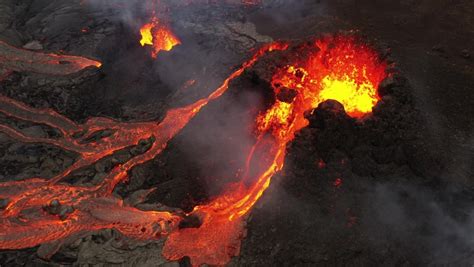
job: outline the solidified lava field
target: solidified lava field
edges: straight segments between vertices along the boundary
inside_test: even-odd
[[[131,0],[6,0],[0,2],[0,266],[239,266],[402,265],[407,266],[442,265],[471,266],[474,262],[474,108],[474,5],[471,1],[261,0]]]

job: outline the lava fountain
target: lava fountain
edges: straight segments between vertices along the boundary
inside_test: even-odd
[[[141,39],[140,42],[141,46],[151,46],[152,48],[151,56],[155,59],[160,51],[170,51],[177,45],[181,44],[180,40],[176,37],[169,27],[160,20],[155,16],[153,16],[150,22],[142,26],[140,30]]]

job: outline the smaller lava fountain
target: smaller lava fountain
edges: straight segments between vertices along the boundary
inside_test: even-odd
[[[140,42],[141,46],[152,46],[152,50],[151,55],[155,59],[160,51],[170,51],[177,45],[181,44],[180,40],[175,36],[171,29],[155,16],[153,16],[150,22],[142,26],[140,30],[141,38]]]

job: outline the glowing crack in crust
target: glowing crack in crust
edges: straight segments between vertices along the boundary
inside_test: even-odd
[[[0,111],[15,118],[48,125],[61,131],[62,136],[56,139],[36,138],[4,125],[0,125],[0,130],[13,138],[23,142],[46,143],[80,154],[78,160],[64,172],[50,180],[36,178],[0,184],[0,198],[8,200],[8,204],[0,216],[0,249],[17,249],[35,246],[39,244],[60,242],[78,236],[87,231],[110,228],[114,228],[130,237],[140,239],[155,239],[168,236],[162,253],[168,260],[178,260],[188,255],[195,267],[203,264],[224,265],[240,252],[240,244],[243,237],[245,217],[269,186],[272,176],[283,168],[287,144],[293,140],[295,133],[309,124],[303,115],[328,99],[335,99],[342,103],[350,116],[359,117],[369,112],[378,100],[377,91],[378,85],[386,76],[385,63],[379,61],[376,53],[351,37],[338,36],[319,39],[310,45],[308,56],[276,71],[270,83],[276,96],[287,90],[293,93],[283,101],[277,97],[274,104],[258,116],[255,123],[256,141],[247,158],[247,163],[240,182],[228,186],[228,190],[209,202],[195,207],[189,215],[199,216],[203,224],[198,228],[178,229],[177,225],[182,217],[171,212],[143,211],[127,205],[111,195],[116,185],[125,180],[130,169],[154,158],[165,149],[167,142],[179,133],[202,108],[225,93],[230,82],[256,63],[259,58],[271,51],[288,49],[288,44],[276,42],[263,47],[249,60],[233,73],[209,96],[187,106],[170,110],[161,122],[125,123],[104,118],[92,118],[80,125],[51,110],[37,110],[5,97],[0,97]],[[143,139],[150,139],[154,141],[147,151],[114,168],[98,186],[84,187],[62,184],[61,180],[77,169],[88,166],[121,149],[138,144]],[[65,217],[43,212],[45,206],[54,210],[58,204],[71,208]],[[105,130],[113,130],[113,134],[94,142],[82,142],[95,133]],[[259,156],[258,163],[255,155],[264,155],[263,161]]]

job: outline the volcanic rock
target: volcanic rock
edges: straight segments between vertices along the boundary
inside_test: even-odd
[[[70,214],[73,212],[74,212],[74,208],[71,206],[66,205],[62,205],[59,201],[55,199],[50,202],[50,204],[42,208],[44,209],[44,210],[53,215],[58,215],[61,220],[65,220],[68,216]]]
[[[438,52],[443,53],[447,52],[446,51],[445,47],[439,44],[435,45],[432,48],[432,50]]]
[[[7,199],[0,199],[0,210],[1,210],[5,209],[8,205],[10,201]]]
[[[111,265],[136,266],[161,266],[167,262],[158,251],[162,251],[163,241],[153,242],[139,242],[134,244],[133,240],[124,240],[124,237],[115,231],[111,233],[108,231],[102,231],[85,239],[79,246],[77,250],[77,260],[83,264],[98,265],[106,264]],[[126,245],[128,241],[129,246]]]
[[[139,144],[130,150],[130,154],[135,156],[136,155],[142,154],[148,150],[152,145],[155,139],[154,137],[149,138],[151,139],[145,140],[140,140]]]
[[[192,216],[185,216],[183,220],[180,222],[179,227],[180,229],[185,228],[199,228],[200,225],[201,227],[202,221],[198,216],[190,215]]]
[[[283,102],[290,103],[292,103],[297,95],[298,93],[295,89],[283,88],[282,88],[278,94],[277,97],[277,99]]]
[[[393,91],[392,91],[396,85],[396,82],[393,76],[388,76],[390,77],[385,78],[379,86],[379,89],[378,94],[381,96],[389,95],[393,93]]]
[[[35,125],[37,126],[32,126],[25,129],[22,129],[22,132],[30,136],[38,137],[42,138],[46,138],[48,135],[43,129],[41,126]]]
[[[28,43],[23,46],[23,48],[30,50],[41,50],[43,49],[43,45],[38,41],[32,41]]]

